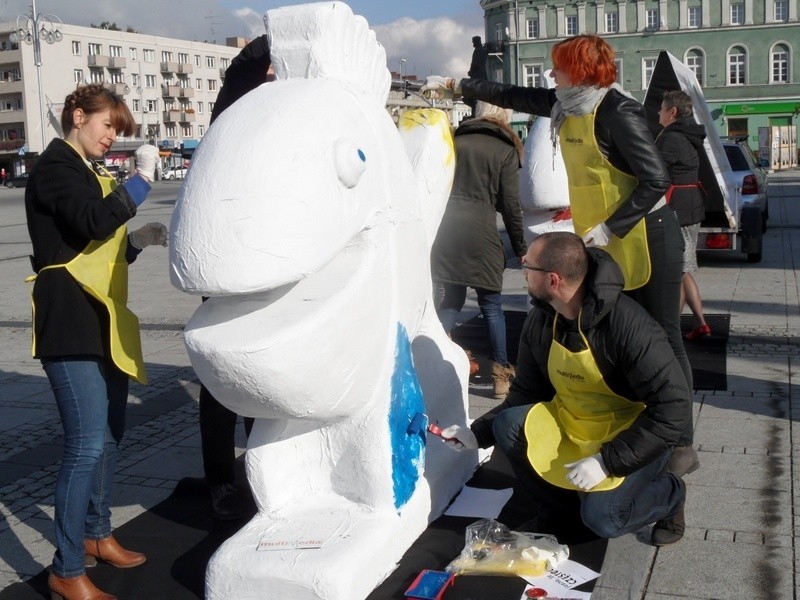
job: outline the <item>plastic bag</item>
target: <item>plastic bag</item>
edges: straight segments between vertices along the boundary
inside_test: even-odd
[[[569,546],[559,544],[553,535],[513,531],[498,521],[491,519],[482,519],[467,527],[465,536],[466,544],[460,555],[447,566],[445,570],[460,575],[469,574],[492,575],[514,575],[522,577],[538,577],[544,575],[547,568],[554,568],[569,556]]]

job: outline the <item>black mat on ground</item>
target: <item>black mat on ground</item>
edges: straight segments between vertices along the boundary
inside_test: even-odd
[[[706,314],[705,318],[712,331],[711,335],[700,338],[694,341],[685,340],[685,346],[692,369],[695,390],[727,390],[726,353],[727,342],[729,337],[730,315],[726,314]],[[684,335],[695,327],[695,321],[692,315],[683,315],[681,321],[682,332]]]
[[[120,600],[149,599],[194,600],[204,597],[204,580],[206,564],[213,553],[225,540],[233,535],[256,511],[251,497],[243,496],[248,513],[247,518],[239,521],[220,522],[212,518],[209,506],[209,495],[203,479],[183,478],[169,498],[115,530],[114,534],[123,546],[144,552],[148,559],[142,566],[131,569],[119,569],[101,563],[87,571],[94,584],[102,590],[117,596]],[[44,571],[28,581],[10,586],[0,592],[0,600],[38,600],[49,595],[47,584],[47,572]]]
[[[730,315],[724,314],[705,315],[707,322],[712,330],[712,334],[691,342],[687,340],[685,344],[694,377],[694,389],[699,390],[727,390],[726,349],[729,333]],[[482,385],[491,385],[491,365],[489,357],[490,349],[484,319],[479,315],[453,329],[452,334],[453,340],[466,350],[470,350],[481,369],[470,377],[470,383]],[[511,363],[516,364],[520,334],[527,313],[520,311],[505,311],[508,355]],[[683,315],[681,321],[682,333],[686,334],[695,326],[693,316]]]
[[[466,527],[478,519],[473,518],[442,516],[433,522],[405,554],[395,571],[369,596],[367,600],[403,600],[405,591],[422,569],[443,570],[447,564],[459,555],[464,546]],[[527,584],[522,578],[514,577],[469,575],[456,578],[454,584],[445,594],[446,600],[519,600]],[[576,528],[574,519],[580,519],[576,512],[571,519],[565,517],[563,522],[555,524],[551,532],[570,547],[570,558],[600,573],[605,555],[607,540],[598,538],[584,527]],[[490,489],[499,489],[514,487],[514,480],[509,463],[501,453],[496,451],[490,460],[478,469],[467,485]],[[533,517],[533,501],[521,491],[516,491],[500,514],[497,520],[513,530],[528,530],[522,525]],[[582,591],[592,591],[596,580],[585,583],[575,589]]]
[[[149,561],[135,569],[119,569],[103,564],[88,570],[91,580],[102,590],[114,594],[121,600],[155,599],[194,600],[203,598],[205,568],[210,557],[219,545],[238,530],[247,521],[218,522],[210,517],[206,487],[202,480],[187,478],[180,481],[172,495],[154,508],[115,530],[115,535],[124,546],[145,552]],[[395,571],[369,596],[369,600],[400,600],[415,577],[422,569],[443,569],[463,549],[465,528],[478,519],[442,516],[431,524],[406,553]],[[525,587],[524,580],[514,577],[465,576],[458,578],[446,596],[447,600],[518,600]],[[599,539],[585,529],[563,533],[557,527],[554,532],[562,543],[569,543],[571,558],[597,571],[601,570],[607,541]],[[508,461],[497,451],[493,458],[477,470],[468,485],[493,489],[512,487],[514,482]],[[0,592],[0,600],[37,600],[48,596],[46,571],[44,571],[28,581],[10,586]],[[531,502],[522,493],[515,493],[497,520],[514,529],[532,518]],[[251,497],[246,499],[249,519],[256,512]],[[595,582],[588,582],[578,589],[590,592]]]

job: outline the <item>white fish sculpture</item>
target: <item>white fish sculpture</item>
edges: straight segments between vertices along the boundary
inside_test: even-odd
[[[215,397],[236,413],[256,419],[248,444],[245,466],[259,513],[212,557],[206,575],[207,599],[350,600],[367,596],[394,568],[405,551],[456,494],[477,465],[477,452],[458,453],[425,432],[424,414],[433,422],[466,424],[468,362],[463,352],[445,336],[433,307],[429,252],[449,195],[456,160],[447,116],[436,110],[412,111],[396,127],[385,109],[390,83],[385,54],[365,20],[338,1],[270,9],[265,18],[277,81],[259,86],[225,111],[204,136],[180,191],[171,226],[170,264],[172,284],[188,293],[209,296],[186,325],[185,341],[194,370]]]
[[[569,210],[569,194],[567,176],[559,146],[553,147],[550,131],[551,120],[546,117],[538,117],[531,127],[525,142],[523,163],[520,173],[520,195],[523,220],[523,229],[526,245],[530,245],[539,234],[551,231],[573,231],[573,225]],[[551,81],[549,69],[542,78],[544,87],[550,87]]]

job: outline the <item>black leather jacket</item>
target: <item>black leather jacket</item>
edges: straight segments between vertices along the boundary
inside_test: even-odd
[[[669,187],[670,181],[668,173],[648,127],[643,106],[637,101],[612,88],[598,105],[595,122],[595,136],[600,150],[613,166],[637,178],[638,184],[629,197],[605,223],[617,237],[624,237],[641,219],[647,215]],[[520,112],[549,117],[556,98],[554,89],[522,87],[476,79],[461,79],[461,87],[464,97],[477,99]]]

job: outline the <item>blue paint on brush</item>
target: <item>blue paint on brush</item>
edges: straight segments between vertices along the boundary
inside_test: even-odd
[[[423,393],[413,363],[410,340],[404,327],[398,323],[395,363],[395,367],[391,383],[391,400],[389,414],[390,437],[392,449],[392,471],[395,506],[398,509],[407,503],[414,491],[420,475],[420,468],[424,455],[426,439]]]

